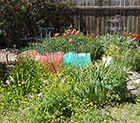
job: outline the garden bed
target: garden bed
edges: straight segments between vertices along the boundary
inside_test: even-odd
[[[0,112],[2,121],[17,122],[15,121],[22,122],[25,118],[27,122],[97,122],[104,122],[108,121],[121,122],[126,122],[129,120],[136,123],[139,119],[140,110],[139,109],[140,93],[140,89],[139,84],[135,84],[140,77],[139,73],[135,72],[139,70],[139,47],[137,47],[135,40],[132,36],[128,35],[127,38],[119,35],[119,34],[111,36],[112,35],[98,36],[95,39],[94,34],[85,36],[81,33],[69,34],[70,30],[63,35],[61,36],[55,35],[54,39],[48,38],[43,41],[36,46],[32,47],[28,47],[28,50],[36,50],[38,53],[43,54],[50,52],[64,51],[64,55],[65,54],[74,50],[77,53],[90,53],[91,55],[92,64],[88,64],[82,67],[78,66],[78,63],[74,64],[64,64],[59,71],[55,71],[54,73],[50,72],[44,61],[43,64],[40,60],[36,60],[36,56],[25,57],[21,58],[16,63],[13,69],[7,74],[2,74],[1,83],[0,93],[1,101],[1,108]],[[102,57],[108,58],[109,56],[112,57],[112,61],[107,65],[102,62]],[[41,58],[43,56],[38,54],[37,58]],[[27,50],[26,46],[23,50]],[[131,115],[127,119],[125,117]],[[135,113],[131,113],[132,110]],[[2,55],[6,55],[5,53]]]
[[[12,49],[8,50],[6,47],[5,49],[1,49],[0,52],[0,59],[1,57],[0,61],[2,64],[6,64],[6,67],[9,68],[10,68],[14,67],[15,61],[17,61],[17,57],[18,51],[17,49],[12,51]],[[137,76],[132,74],[132,73],[137,74],[139,74],[135,71],[132,72],[130,72],[129,78],[126,80],[130,80],[127,82],[127,86],[128,92],[129,90],[132,94],[136,94],[137,92],[136,88],[135,88],[134,84],[137,84],[135,83],[136,79],[134,82],[134,78]],[[8,57],[9,65],[7,62],[6,56],[8,53]]]

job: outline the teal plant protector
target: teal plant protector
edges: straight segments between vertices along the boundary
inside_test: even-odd
[[[71,63],[75,66],[76,65],[80,66],[85,67],[86,65],[91,63],[91,60],[90,53],[79,53],[73,52],[69,52],[63,55],[65,56],[63,56],[64,64],[70,65],[69,64]]]

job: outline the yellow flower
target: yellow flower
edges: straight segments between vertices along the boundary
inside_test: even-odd
[[[137,99],[138,102],[140,102],[140,99]]]
[[[77,113],[74,115],[77,116],[79,114]]]
[[[106,120],[103,121],[106,122]]]
[[[91,107],[93,104],[93,102],[90,102]]]
[[[102,56],[105,57],[104,53]]]
[[[1,88],[1,91],[4,91],[4,88]]]

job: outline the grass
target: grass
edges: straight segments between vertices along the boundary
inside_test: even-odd
[[[79,112],[78,114],[74,114],[72,117],[59,121],[60,122],[65,122],[70,123],[68,122],[81,123],[97,123],[101,122],[114,123],[124,122],[125,123],[138,123],[140,120],[140,103],[130,103],[130,102],[128,103],[117,104],[115,105],[103,106],[103,108],[96,108],[96,106],[95,105],[93,109],[79,109],[78,108]],[[34,123],[38,123],[35,121],[34,122],[34,117],[30,117],[30,115],[29,108],[32,108],[30,107],[25,107],[24,109],[16,112],[7,111],[9,112],[2,112],[4,113],[0,115],[0,122],[6,123],[7,122],[27,122],[29,123],[33,121]],[[50,122],[54,122],[56,121],[55,119]]]

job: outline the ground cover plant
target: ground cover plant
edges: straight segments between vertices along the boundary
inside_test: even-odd
[[[127,71],[132,70],[139,70],[138,62],[139,62],[138,56],[139,50],[137,43],[135,39],[132,35],[122,36],[118,34],[114,35],[108,35],[94,37],[94,35],[92,34],[85,36],[81,33],[74,30],[70,30],[60,36],[55,35],[54,39],[50,38],[44,39],[46,40],[39,44],[33,48],[40,53],[44,53],[38,48],[44,46],[44,52],[60,51],[60,50],[67,54],[68,51],[85,52],[90,52],[92,57],[92,64],[89,64],[85,67],[77,67],[77,64],[73,66],[69,65],[65,65],[61,68],[59,72],[53,73],[49,72],[45,64],[40,61],[37,61],[29,56],[25,58],[19,60],[16,64],[14,69],[8,73],[8,76],[4,76],[7,78],[1,80],[0,93],[0,109],[0,121],[5,122],[89,122],[87,123],[96,122],[136,122],[140,121],[139,117],[140,113],[139,103],[140,99],[139,91],[136,95],[133,95],[127,91],[127,87],[126,78],[128,78]],[[101,57],[107,57],[110,56],[113,58],[112,64],[108,65],[103,64]],[[129,103],[130,99],[134,100],[135,104]],[[139,90],[139,84],[137,84],[137,89]],[[73,31],[76,33],[73,35]],[[94,48],[96,49],[92,49],[92,45]],[[88,48],[89,45],[91,48]],[[68,34],[71,32],[72,34]]]

